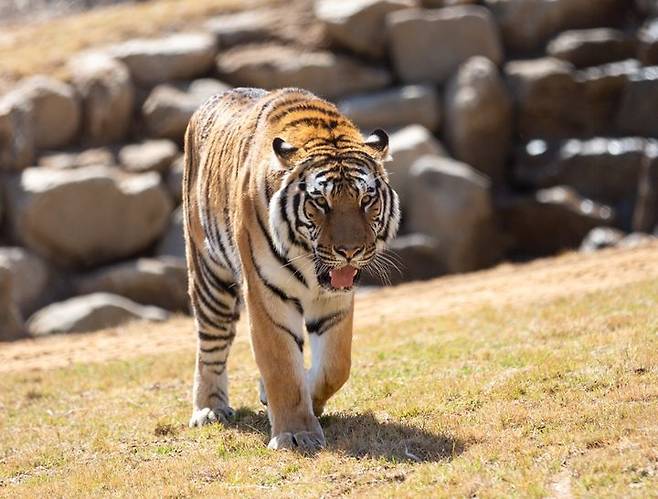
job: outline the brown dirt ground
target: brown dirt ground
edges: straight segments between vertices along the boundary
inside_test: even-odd
[[[447,313],[464,313],[482,306],[499,306],[529,304],[619,287],[630,283],[658,277],[658,242],[634,248],[606,250],[588,255],[572,253],[518,265],[504,264],[492,269],[469,274],[450,276],[424,282],[412,283],[361,294],[357,298],[355,324],[357,330],[389,320],[397,322],[419,317],[436,316]],[[192,320],[186,317],[177,317],[165,323],[156,324],[136,323],[92,333],[24,340],[0,345],[0,372],[39,370],[61,367],[77,363],[98,362],[193,348],[195,342]],[[239,322],[237,341],[248,341],[246,317]]]

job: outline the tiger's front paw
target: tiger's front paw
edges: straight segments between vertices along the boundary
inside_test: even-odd
[[[235,416],[235,412],[230,406],[226,406],[222,407],[218,407],[211,409],[207,407],[195,410],[189,422],[189,427],[199,427],[215,423],[227,424],[233,420]]]
[[[284,450],[288,449],[311,453],[318,451],[326,446],[325,438],[321,429],[319,433],[311,431],[287,432],[283,432],[272,437],[267,447],[274,450]]]

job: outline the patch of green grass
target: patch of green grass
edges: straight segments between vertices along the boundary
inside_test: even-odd
[[[184,351],[34,373],[14,373],[0,378],[0,495],[10,497],[47,495],[64,496],[114,495],[142,497],[163,496],[318,496],[322,495],[415,496],[545,497],[559,487],[579,496],[656,497],[658,477],[658,283],[644,282],[613,290],[523,307],[491,307],[382,325],[357,332],[354,345],[354,364],[351,380],[331,402],[322,421],[329,448],[312,457],[268,451],[268,423],[257,397],[258,373],[246,343],[237,343],[230,357],[231,399],[238,412],[235,425],[187,429],[195,345]]]

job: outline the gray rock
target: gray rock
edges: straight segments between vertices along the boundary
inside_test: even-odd
[[[88,143],[97,145],[114,143],[122,139],[128,134],[132,117],[135,98],[135,91],[128,67],[121,62],[110,57],[106,54],[98,52],[87,52],[74,57],[68,65],[74,85],[82,101],[82,116],[83,140]]]
[[[221,54],[217,59],[217,67],[222,80],[235,86],[250,86],[271,89],[294,86],[304,88],[323,97],[332,98],[360,92],[379,89],[388,86],[392,79],[391,75],[386,69],[365,65],[352,58],[325,51],[303,51],[292,46],[276,45],[251,45],[235,48]]]
[[[165,228],[172,209],[172,203],[157,173],[129,174],[100,165],[69,170],[61,170],[42,168],[29,168],[9,179],[8,196],[8,216],[13,235],[25,246],[54,261],[67,266],[90,266],[131,256],[151,245]]]
[[[409,194],[410,170],[414,163],[423,156],[447,156],[445,150],[439,141],[433,136],[431,132],[421,125],[411,125],[391,134],[390,139],[390,145],[391,161],[385,165],[389,175],[390,186],[398,193],[400,204],[403,214],[406,212],[409,202]]]
[[[35,154],[35,130],[33,116],[33,107],[32,102],[25,99],[15,92],[11,92],[0,98],[0,171],[20,170],[32,164]]]
[[[45,303],[52,279],[51,270],[45,261],[23,248],[17,247],[0,247],[0,267],[9,271],[12,277],[12,283],[11,290],[12,298],[22,315],[26,317]]]
[[[381,58],[385,56],[387,48],[387,35],[384,25],[387,14],[399,10],[418,6],[415,0],[357,0],[346,2],[331,0],[317,0],[314,5],[315,14],[319,20],[323,22],[329,39],[336,44],[364,56],[374,58]]]
[[[90,332],[106,328],[115,327],[135,320],[162,321],[167,319],[169,315],[167,311],[153,306],[142,306],[125,298],[107,293],[95,293],[88,295],[75,297],[62,302],[52,304],[40,310],[30,317],[27,324],[31,336],[40,336],[59,333],[69,333]]]
[[[99,292],[106,292],[122,296],[140,304],[153,305],[167,310],[187,312],[189,307],[187,289],[187,272],[185,261],[179,258],[170,257],[160,258],[141,258],[137,260],[121,263],[99,269],[78,279],[75,285],[78,294],[87,294]]]
[[[130,144],[122,147],[118,154],[119,161],[126,170],[132,172],[141,172],[156,171],[162,173],[167,171],[174,160],[179,154],[178,146],[172,141],[165,139],[160,139],[156,140],[150,140],[137,144]]]
[[[271,9],[251,9],[243,11],[220,15],[209,19],[204,25],[205,29],[214,34],[217,39],[219,47],[223,50],[239,45],[267,41],[276,37],[276,33],[273,27],[279,19]]]
[[[638,58],[642,63],[643,65],[652,66],[658,65],[658,19],[649,19],[637,33],[638,43]]]
[[[438,257],[447,272],[465,272],[474,270],[493,263],[500,257],[501,248],[499,244],[492,203],[490,182],[486,177],[467,165],[448,158],[425,156],[414,163],[410,172],[408,223],[410,231],[426,234],[438,240]]]
[[[109,148],[96,148],[77,151],[61,152],[50,152],[40,155],[38,162],[38,166],[61,169],[69,169],[95,165],[112,166],[116,164],[115,156]]]
[[[34,129],[34,141],[35,147],[43,149],[66,146],[75,140],[81,124],[81,112],[80,105],[74,90],[70,85],[50,77],[42,76],[35,76],[22,81],[14,91],[19,94],[20,98],[32,102],[32,117]]]
[[[428,81],[443,83],[454,73],[461,64],[471,57],[478,55],[485,56],[499,65],[503,59],[503,51],[495,22],[487,9],[479,6],[461,6],[434,10],[410,9],[393,12],[387,16],[391,47],[391,54],[396,72],[402,81],[412,83]]]
[[[550,42],[547,47],[547,54],[552,57],[566,61],[579,68],[602,65],[607,63],[634,58],[636,49],[634,40],[622,31],[608,28],[598,28],[586,30],[570,30],[561,33]]]
[[[182,207],[178,207],[171,216],[168,228],[165,232],[163,237],[157,247],[156,253],[159,257],[168,256],[176,257],[181,259],[185,259],[186,255],[184,233],[184,215]]]
[[[616,246],[624,237],[624,232],[610,227],[595,227],[589,232],[587,234],[580,245],[580,251],[588,253],[602,249]]]
[[[421,0],[421,6],[428,8],[432,8],[449,7],[461,5],[469,5],[476,4],[480,3],[480,0]]]
[[[153,85],[170,80],[180,80],[191,79],[202,76],[211,70],[217,51],[217,42],[214,36],[208,33],[182,33],[156,39],[135,39],[109,48],[108,52],[111,56],[120,60],[127,65],[134,81],[140,85]]]
[[[485,57],[473,57],[462,65],[457,74],[450,82],[447,89],[445,100],[446,117],[445,132],[449,146],[455,158],[468,164],[489,176],[495,186],[502,186],[505,181],[505,166],[510,150],[512,138],[512,100],[496,66]]]
[[[348,97],[338,102],[338,108],[363,130],[372,130],[376,128],[386,128],[391,129],[413,124],[417,124],[432,130],[438,130],[441,118],[440,102],[436,90],[430,85],[409,85],[390,89]]]
[[[649,234],[641,233],[632,233],[623,238],[617,245],[618,247],[625,248],[634,248],[653,243],[658,239],[656,236]]]
[[[177,205],[181,203],[182,199],[182,184],[184,172],[184,156],[180,155],[173,163],[166,177],[166,184],[172,198]]]
[[[658,120],[656,120],[656,109],[658,109],[658,65],[644,68],[631,76],[624,86],[617,122],[618,128],[622,133],[631,135],[635,134],[645,136],[658,137]]]
[[[0,267],[0,341],[8,341],[17,339],[28,336],[20,314],[12,298],[12,276],[11,272],[3,267]]]
[[[153,137],[164,138],[181,141],[188,123],[194,111],[210,97],[229,89],[229,86],[217,80],[207,79],[201,79],[182,85],[161,84],[155,87],[151,92],[142,107],[142,113],[148,134]]]
[[[600,204],[580,196],[570,188],[559,186],[541,190],[530,196],[517,196],[501,202],[500,213],[505,229],[512,241],[511,253],[515,256],[540,256],[552,254],[566,249],[577,248],[590,230],[598,226],[609,225],[614,221],[614,210],[608,206]]]
[[[547,40],[558,32],[570,29],[590,28],[604,26],[613,26],[619,23],[629,3],[625,0],[485,0],[485,5],[490,8],[499,23],[504,41],[507,48],[516,53],[528,53],[540,49]]]

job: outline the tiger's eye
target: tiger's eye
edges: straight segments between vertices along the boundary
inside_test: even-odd
[[[361,198],[361,206],[365,208],[372,200],[373,198],[374,197],[367,194]]]

